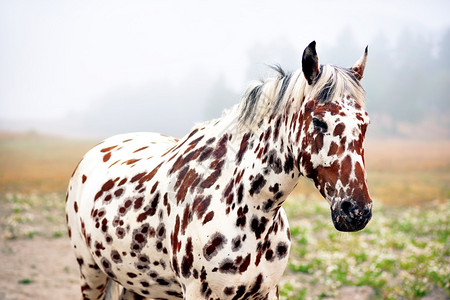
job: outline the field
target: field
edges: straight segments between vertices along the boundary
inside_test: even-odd
[[[308,181],[303,180],[285,204],[289,217],[293,242],[289,264],[282,282],[280,293],[283,299],[356,299],[358,294],[364,299],[418,299],[429,296],[448,298],[450,290],[450,243],[449,238],[450,224],[450,141],[435,141],[373,140],[366,143],[366,159],[370,192],[375,202],[373,218],[365,230],[357,233],[341,233],[336,231],[332,225],[327,204]],[[81,141],[47,137],[36,134],[14,134],[0,133],[0,299],[77,299],[79,294],[77,267],[69,245],[64,222],[64,192],[68,179],[84,153],[98,141]]]

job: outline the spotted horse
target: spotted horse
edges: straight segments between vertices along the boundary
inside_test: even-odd
[[[369,119],[364,107],[365,93],[360,83],[366,62],[367,52],[350,68],[319,64],[315,46],[313,41],[303,52],[302,69],[288,74],[275,66],[276,76],[250,86],[240,102],[220,118],[195,126],[184,138],[178,139],[153,133],[134,133],[115,136],[107,139],[86,154],[74,172],[68,189],[66,211],[68,230],[80,269],[82,298],[85,299],[131,299],[278,299],[278,283],[287,264],[291,240],[287,217],[281,206],[303,175],[313,180],[317,188],[330,204],[332,220],[336,229],[342,231],[355,231],[363,229],[371,218],[372,202],[368,192],[364,167],[364,138]]]

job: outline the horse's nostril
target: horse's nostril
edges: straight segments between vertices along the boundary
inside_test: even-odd
[[[370,217],[372,213],[372,212],[371,208],[366,207],[363,211],[363,217]]]
[[[349,200],[344,200],[341,204],[341,210],[344,214],[348,216],[350,215],[350,211],[352,207],[352,205]]]

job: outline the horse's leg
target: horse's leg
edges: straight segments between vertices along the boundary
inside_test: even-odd
[[[220,299],[220,298],[213,295],[211,290],[206,282],[203,283],[203,284],[198,281],[193,281],[188,284],[187,283],[185,292],[183,294],[183,299],[186,300],[207,299]]]
[[[131,291],[124,288],[120,296],[119,300],[145,300],[146,298]]]
[[[278,300],[279,298],[279,290],[278,285],[270,291],[267,298],[269,300]]]
[[[91,300],[104,299],[105,289],[107,284],[108,278],[105,273],[102,272],[93,259],[84,242],[80,240],[80,243],[76,243],[75,253],[80,269],[82,299],[87,300],[87,299]]]

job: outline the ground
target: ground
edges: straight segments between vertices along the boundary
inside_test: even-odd
[[[0,271],[0,300],[45,299],[49,300],[56,299],[79,299],[81,295],[79,287],[79,283],[78,266],[74,262],[74,258],[71,247],[67,238],[34,238],[32,239],[4,240],[0,242],[0,264],[2,271]]]
[[[293,241],[289,264],[280,287],[282,299],[346,299],[358,297],[365,299],[449,299],[450,285],[450,220],[450,152],[442,149],[450,149],[450,141],[430,142],[391,140],[369,141],[366,146],[369,187],[375,203],[373,219],[364,231],[357,233],[338,233],[333,227],[327,205],[310,184],[303,182],[285,204],[291,225]],[[43,137],[35,134],[17,135],[0,133],[0,300],[21,299],[79,299],[78,268],[69,243],[64,222],[64,190],[71,173],[83,153],[96,143],[91,141],[77,141]]]

